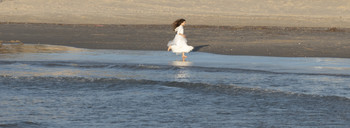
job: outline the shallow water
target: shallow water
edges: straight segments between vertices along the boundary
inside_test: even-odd
[[[187,62],[180,62],[180,57],[168,52],[158,51],[97,50],[79,49],[59,46],[39,45],[24,45],[17,49],[28,49],[24,51],[11,48],[6,52],[0,53],[0,127],[346,127],[350,126],[350,64],[350,59],[332,58],[294,58],[221,55],[197,52],[190,53]]]

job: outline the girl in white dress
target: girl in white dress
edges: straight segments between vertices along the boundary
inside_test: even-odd
[[[187,59],[187,56],[185,56],[185,53],[187,53],[194,49],[193,48],[192,46],[188,46],[187,44],[187,40],[185,35],[184,34],[184,30],[183,25],[184,27],[186,23],[185,19],[178,19],[172,24],[173,28],[176,33],[176,34],[173,40],[168,42],[168,51],[173,50],[171,51],[177,54],[182,54],[182,58],[184,62],[186,57]]]

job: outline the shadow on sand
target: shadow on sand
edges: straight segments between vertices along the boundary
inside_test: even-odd
[[[194,46],[194,49],[191,51],[195,52],[199,51],[201,48],[206,47],[211,45],[201,45],[199,46]]]

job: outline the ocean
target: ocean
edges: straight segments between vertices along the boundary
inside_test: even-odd
[[[198,52],[189,52],[187,62],[180,61],[182,57],[166,51],[109,50],[101,50],[83,49],[50,45],[24,45],[0,53],[0,127],[8,128],[17,127],[32,128],[61,127],[191,127],[341,127],[350,127],[350,59],[344,58],[281,57],[247,56],[222,55]]]

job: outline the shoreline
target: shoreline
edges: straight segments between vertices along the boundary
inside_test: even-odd
[[[346,28],[306,27],[288,27],[266,26],[220,26],[198,25],[185,26],[185,33],[188,38],[188,44],[195,47],[194,52],[198,51],[218,54],[231,55],[275,56],[280,57],[327,57],[350,58],[350,37],[346,36],[350,33],[350,29]],[[138,25],[98,24],[61,24],[39,23],[12,23],[0,23],[0,40],[6,41],[13,40],[18,40],[26,44],[41,44],[70,46],[78,48],[97,49],[139,50],[162,50],[166,51],[166,43],[173,38],[174,34],[171,30],[170,25]]]

